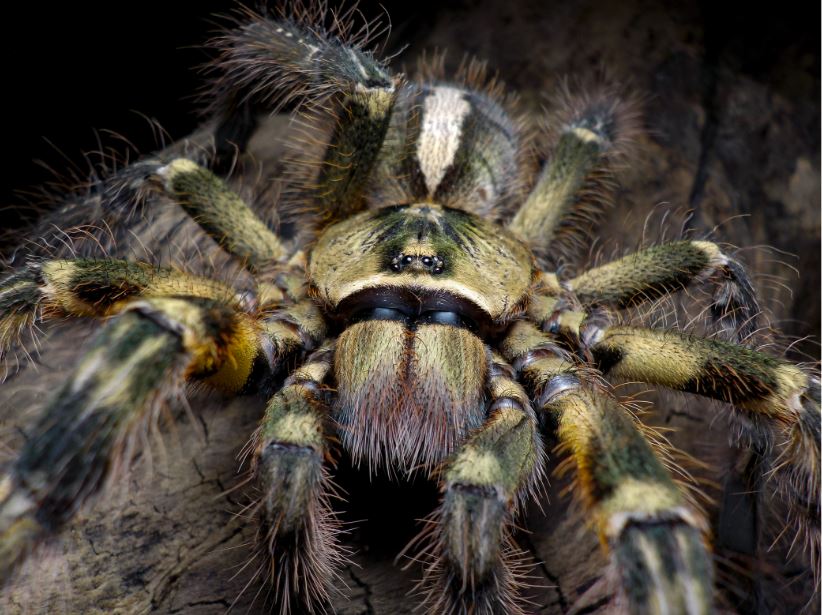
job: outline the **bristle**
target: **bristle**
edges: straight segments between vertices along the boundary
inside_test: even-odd
[[[820,560],[820,468],[822,461],[820,450],[821,432],[819,379],[811,378],[810,387],[792,405],[795,420],[791,425],[776,427],[774,438],[778,447],[772,451],[768,470],[765,475],[766,483],[774,486],[777,497],[782,498],[787,510],[789,527],[794,528],[794,532],[789,532],[785,537],[791,544],[791,551],[809,561],[819,588]]]
[[[0,368],[0,382],[4,381],[10,371],[19,366],[19,361],[12,361],[10,355],[17,348],[23,357],[30,357],[24,344],[30,340],[36,347],[35,329],[43,294],[34,272],[29,267],[0,280]]]
[[[339,570],[348,560],[348,552],[339,543],[340,524],[330,506],[329,497],[334,491],[323,465],[326,448],[324,425],[328,409],[320,386],[330,368],[331,351],[324,347],[311,355],[303,366],[289,377],[281,391],[272,398],[267,407],[265,415],[249,446],[253,453],[252,473],[261,496],[255,512],[259,522],[256,551],[264,563],[261,574],[271,586],[276,609],[281,613],[324,613],[329,610],[332,593],[340,590],[341,580]]]
[[[331,488],[329,478],[323,469],[315,478],[316,493],[312,490],[309,497],[299,501],[305,505],[297,510],[295,502],[288,507],[300,518],[295,527],[289,527],[288,523],[294,523],[296,518],[288,519],[288,513],[275,507],[267,499],[273,497],[283,498],[291,492],[287,485],[293,479],[284,474],[271,474],[272,466],[266,469],[268,475],[280,479],[278,484],[267,482],[262,486],[266,494],[255,509],[258,526],[253,557],[265,562],[259,572],[259,579],[270,587],[271,609],[283,615],[303,613],[317,614],[331,612],[331,601],[334,593],[341,592],[345,585],[339,572],[349,561],[350,553],[340,542],[341,526],[328,501],[328,494]]]
[[[568,282],[576,297],[585,305],[604,305],[621,309],[656,300],[664,295],[705,282],[715,283],[710,311],[715,323],[734,341],[744,340],[756,332],[759,309],[755,292],[742,265],[724,252],[716,243],[705,241],[674,241],[645,248],[588,270]]]
[[[366,25],[357,32],[353,32],[353,23],[321,5],[296,2],[272,19],[246,9],[241,10],[232,28],[209,43],[220,54],[208,70],[217,76],[208,95],[208,114],[224,115],[241,104],[261,105],[269,111],[284,109],[292,110],[302,104],[316,105],[335,92],[349,89],[364,79],[368,87],[390,84],[382,67],[363,46],[369,44],[373,32],[381,29],[378,23]]]
[[[454,451],[467,434],[481,425],[484,413],[483,384],[487,372],[486,351],[481,340],[468,331],[449,326],[427,325],[418,327],[415,331],[407,330],[403,323],[392,321],[367,321],[348,327],[339,338],[335,358],[335,369],[338,392],[334,413],[342,443],[351,454],[355,464],[366,463],[369,470],[405,474],[420,468],[429,473]]]
[[[510,227],[525,237],[540,257],[550,259],[554,265],[577,252],[593,230],[603,211],[611,203],[616,186],[615,173],[626,156],[640,129],[637,98],[621,92],[619,88],[599,85],[573,95],[566,82],[554,102],[555,113],[547,119],[544,127],[543,152],[549,159],[528,199],[510,222]]]
[[[424,52],[417,60],[413,76],[415,82],[432,86],[445,84],[462,87],[470,91],[483,94],[494,101],[513,115],[518,99],[516,94],[507,89],[497,73],[492,73],[489,67],[488,62],[469,55],[464,55],[453,74],[450,74],[446,67],[448,56],[446,52],[437,50],[430,54]]]
[[[456,573],[464,563],[453,561],[453,554],[447,541],[447,536],[441,529],[451,511],[446,503],[427,520],[424,531],[415,538],[411,546],[418,548],[418,553],[411,556],[423,563],[423,575],[414,591],[422,600],[422,605],[428,613],[447,615],[461,615],[465,613],[480,615],[525,615],[527,611],[522,603],[521,592],[528,584],[532,567],[526,553],[514,544],[504,509],[492,513],[493,520],[485,519],[486,507],[479,507],[472,515],[480,514],[480,518],[465,519],[467,529],[475,531],[477,522],[483,527],[490,522],[497,534],[495,538],[498,549],[490,568],[482,578],[474,578],[469,581],[464,574]],[[487,535],[477,535],[481,541],[491,541],[491,537]]]
[[[739,342],[746,342],[757,330],[760,310],[755,290],[745,269],[738,261],[726,255],[726,264],[715,273],[718,280],[711,307],[711,313],[714,320],[721,328],[727,339]]]

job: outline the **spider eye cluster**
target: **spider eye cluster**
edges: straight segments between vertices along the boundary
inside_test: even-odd
[[[444,261],[441,257],[434,255],[433,256],[427,255],[420,256],[401,253],[392,258],[390,266],[391,270],[398,273],[407,270],[416,270],[433,274],[441,274],[444,270]]]

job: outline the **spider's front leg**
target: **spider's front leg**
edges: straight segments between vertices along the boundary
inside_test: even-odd
[[[311,17],[270,19],[249,13],[250,20],[216,41],[221,54],[216,63],[216,71],[221,75],[215,82],[216,111],[223,114],[239,99],[245,104],[256,105],[265,110],[289,108],[307,115],[332,116],[334,120],[330,142],[321,165],[310,164],[301,182],[324,218],[344,217],[363,208],[363,190],[370,176],[388,129],[401,80],[391,75],[384,63],[380,61],[358,41],[344,32],[330,32],[320,23],[311,23]],[[310,148],[317,135],[308,135],[304,145]]]
[[[543,272],[529,308],[529,316],[545,330],[560,333],[574,341],[579,341],[580,329],[585,321],[590,321],[591,313],[583,308],[598,307],[609,309],[623,309],[651,301],[701,282],[712,282],[715,286],[710,309],[713,319],[729,337],[737,341],[750,337],[757,329],[759,307],[754,290],[743,266],[713,243],[705,241],[678,241],[654,246],[591,269],[572,279],[560,281],[557,275]]]
[[[603,545],[610,553],[622,600],[627,612],[647,614],[682,613],[692,615],[712,612],[712,560],[702,538],[703,520],[687,503],[640,426],[622,405],[573,363],[570,357],[530,323],[523,321],[514,325],[502,346],[503,353],[516,368],[540,411],[545,412],[556,426],[561,448],[569,455],[567,463],[576,470],[576,485],[588,514],[592,517]]]
[[[756,331],[759,309],[754,289],[742,265],[710,241],[677,241],[647,248],[585,272],[565,284],[584,305],[600,305],[620,309],[655,299],[686,287],[694,282],[710,281],[716,284],[710,314],[730,335],[743,340]]]
[[[346,559],[345,552],[336,539],[339,527],[328,501],[330,493],[329,480],[322,465],[328,451],[326,431],[329,392],[322,387],[331,366],[333,347],[328,343],[311,355],[303,365],[289,376],[283,388],[271,399],[252,443],[254,447],[253,472],[261,494],[257,512],[260,523],[257,539],[258,553],[265,561],[259,573],[273,585],[275,602],[282,613],[297,612],[324,612],[328,607],[332,592],[339,589],[338,569]]]
[[[427,591],[427,605],[431,613],[523,614],[517,599],[518,582],[516,550],[510,535],[510,525],[522,500],[534,487],[543,466],[543,451],[534,415],[524,390],[514,379],[511,367],[499,355],[493,355],[487,383],[490,402],[486,422],[456,454],[443,473],[443,501],[432,527],[434,541],[429,547],[430,560],[426,566],[423,585]]]
[[[258,364],[275,370],[286,352],[306,345],[306,340],[316,343],[325,334],[308,315],[297,310],[293,317],[285,310],[267,315],[262,323],[233,305],[213,298],[157,296],[126,302],[102,329],[83,358],[41,414],[17,459],[5,468],[0,480],[0,584],[5,583],[18,565],[39,542],[62,529],[86,501],[95,495],[107,482],[120,476],[132,457],[142,431],[155,425],[160,407],[170,397],[181,394],[185,379],[196,379],[229,392],[240,391],[255,375]]]

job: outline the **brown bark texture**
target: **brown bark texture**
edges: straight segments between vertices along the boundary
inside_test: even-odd
[[[591,254],[598,261],[648,243],[677,236],[690,208],[697,212],[690,224],[699,237],[719,225],[712,238],[744,248],[739,254],[754,278],[773,327],[781,331],[770,353],[798,339],[787,355],[798,362],[818,360],[820,211],[819,94],[818,58],[790,44],[753,68],[738,60],[750,40],[735,34],[733,20],[712,20],[707,7],[635,0],[618,3],[587,1],[546,3],[541,0],[480,0],[447,4],[421,16],[394,22],[393,46],[409,45],[392,64],[410,66],[424,50],[449,49],[447,66],[455,68],[465,52],[485,60],[522,99],[523,107],[535,118],[566,77],[585,77],[604,67],[613,78],[643,95],[646,131],[638,142],[639,157],[623,171],[617,201]],[[268,613],[266,586],[249,581],[257,564],[245,568],[255,530],[253,521],[238,514],[250,496],[239,488],[238,456],[261,415],[266,400],[253,395],[227,400],[201,390],[190,394],[191,415],[172,408],[173,421],[140,452],[130,472],[87,507],[54,542],[26,564],[16,584],[3,591],[0,610],[7,613]],[[736,497],[748,454],[728,445],[728,408],[682,395],[642,394],[653,403],[642,419],[665,429],[672,442],[704,464],[696,468],[713,532],[719,584],[717,603],[724,612],[790,613],[819,610],[809,585],[807,565],[800,556],[789,558],[784,540],[769,552],[770,538],[781,529],[766,498]],[[420,527],[414,523],[435,505],[437,495],[431,486],[376,483],[341,467],[338,479],[350,503],[338,502],[350,529],[343,542],[355,551],[350,565],[345,568],[334,608],[342,615],[411,613],[419,602],[412,591],[421,571],[415,562],[394,558]],[[532,563],[529,611],[546,615],[610,612],[613,604],[606,557],[567,490],[568,478],[553,474],[545,488],[546,495],[519,520],[518,543]],[[89,322],[61,322],[44,328],[40,361],[25,366],[0,388],[0,419],[9,457],[22,444],[33,417],[70,368],[97,325]],[[196,260],[189,249],[153,244],[151,230],[138,232],[147,246],[120,246],[116,255],[140,259],[142,250],[150,251],[154,261]],[[656,326],[671,326],[675,313],[686,323],[689,306],[676,300],[650,316]],[[174,240],[180,244],[205,241],[192,223],[185,223]],[[256,153],[277,173],[277,149],[267,146]],[[159,223],[168,228],[177,218],[166,203]],[[284,139],[275,120],[267,125],[276,139]],[[209,141],[208,128],[191,139]]]

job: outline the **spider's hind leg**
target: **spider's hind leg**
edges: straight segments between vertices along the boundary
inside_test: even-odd
[[[271,19],[248,12],[249,20],[216,41],[221,54],[214,66],[220,77],[215,80],[214,97],[219,108],[238,99],[261,106],[265,111],[285,109],[307,114],[331,115],[336,121],[317,177],[311,177],[311,163],[302,184],[315,195],[320,214],[330,218],[347,216],[363,207],[362,193],[379,153],[388,128],[400,83],[372,53],[362,47],[369,42],[350,35],[349,27],[331,11],[333,25],[325,28],[321,9],[315,14],[300,14]],[[317,136],[308,133],[306,141],[313,141]]]
[[[328,394],[321,386],[330,368],[333,351],[330,345],[326,345],[311,355],[303,366],[290,375],[284,386],[271,400],[253,442],[254,448],[253,470],[261,496],[257,511],[260,524],[257,540],[259,553],[267,563],[262,574],[273,585],[274,598],[282,613],[295,612],[326,612],[332,592],[339,589],[338,569],[346,561],[346,554],[336,537],[339,527],[329,504],[330,491],[329,480],[323,465],[328,449],[325,430]]]
[[[635,109],[636,103],[611,89],[601,87],[587,95],[570,95],[567,91],[559,102],[558,109],[547,130],[554,133],[555,144],[528,198],[510,222],[509,227],[523,237],[540,257],[557,260],[563,251],[569,253],[577,252],[583,245],[586,235],[599,220],[604,209],[611,203],[615,189],[615,163],[624,156],[630,143],[638,129]]]
[[[517,599],[520,572],[517,560],[517,551],[512,541],[510,525],[521,499],[534,487],[542,469],[543,453],[535,419],[526,394],[513,378],[513,371],[501,357],[494,355],[487,385],[490,401],[486,422],[457,453],[443,473],[443,501],[431,528],[434,534],[422,584],[427,591],[426,602],[430,613],[523,614]]]

